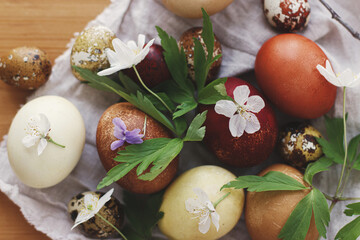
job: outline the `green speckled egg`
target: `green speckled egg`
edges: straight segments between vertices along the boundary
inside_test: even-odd
[[[115,229],[110,226],[99,217],[95,215],[95,216],[85,222],[81,224],[77,227],[82,231],[84,235],[90,238],[102,238],[100,239],[109,238],[115,238],[119,236]],[[114,197],[112,196],[110,200],[102,207],[98,213],[108,221],[119,229],[123,226],[124,220],[124,215],[123,208],[119,201]],[[68,204],[68,212],[71,218],[74,222],[83,207],[84,199],[85,195],[91,193],[89,194],[97,195],[100,199],[105,193],[97,192],[85,192],[77,195],[72,198]]]
[[[104,26],[94,26],[87,29],[80,33],[75,42],[72,49],[70,58],[70,62],[71,66],[75,66],[88,69],[93,72],[97,72],[104,69],[109,68],[110,64],[109,63],[105,51],[108,48],[113,49],[112,42],[113,39],[116,38],[115,34],[108,28]],[[75,77],[81,81],[85,81],[84,80],[72,67],[72,71]]]

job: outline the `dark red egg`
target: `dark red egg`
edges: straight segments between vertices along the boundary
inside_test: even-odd
[[[157,44],[153,44],[150,48],[148,55],[136,66],[136,68],[143,81],[148,87],[152,88],[160,83],[170,79],[171,75],[167,67],[163,54],[163,48]],[[137,76],[132,68],[123,71],[126,75],[130,77],[135,82],[140,83]]]
[[[274,149],[277,137],[278,129],[274,112],[269,104],[257,89],[247,82],[238,78],[229,78],[225,84],[227,94],[234,99],[233,93],[236,87],[244,85],[248,86],[250,90],[250,96],[256,95],[261,96],[265,103],[265,107],[254,115],[258,118],[260,125],[260,129],[254,133],[250,134],[244,131],[243,135],[239,137],[233,137],[229,129],[229,122],[230,118],[215,112],[214,105],[204,105],[200,106],[200,112],[208,110],[206,121],[205,120],[206,132],[204,142],[217,157],[223,162],[236,167],[249,167],[254,166],[266,160]]]

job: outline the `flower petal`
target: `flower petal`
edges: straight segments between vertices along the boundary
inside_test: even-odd
[[[139,34],[138,37],[138,47],[137,45],[138,49],[143,49],[145,42],[145,35],[141,34]]]
[[[217,231],[219,231],[219,227],[220,227],[219,223],[220,217],[219,215],[216,211],[211,213],[211,218],[212,222],[216,228]]]
[[[97,205],[96,212],[94,213],[97,213],[111,198],[112,193],[113,195],[114,190],[113,188],[111,189],[100,198]]]
[[[75,221],[75,222],[74,226],[71,229],[71,230],[78,226],[80,224],[87,221],[93,217],[94,217],[95,213],[86,211],[84,210],[82,210],[78,215]]]
[[[116,66],[108,68],[97,73],[98,76],[105,76],[110,75],[119,71],[123,69],[129,68],[130,67],[119,66],[121,65],[116,65]]]
[[[45,137],[50,130],[50,123],[46,115],[45,115],[41,113],[38,114],[39,118],[38,126],[41,132]]]
[[[355,76],[354,77],[353,81],[351,81],[348,85],[349,88],[352,88],[358,86],[360,82],[360,74],[359,74]]]
[[[246,121],[243,117],[238,114],[234,114],[230,119],[229,124],[229,128],[232,136],[235,137],[240,137],[243,135],[246,125]]]
[[[118,117],[116,119],[115,117],[112,121],[112,122],[115,126],[120,128],[121,130],[126,131],[127,129],[126,125],[122,119]]]
[[[235,102],[241,106],[243,106],[248,99],[250,94],[250,90],[248,86],[246,85],[241,85],[236,87],[233,93]]]
[[[324,78],[329,82],[334,85],[338,87],[342,87],[342,85],[338,80],[338,78],[337,78],[332,70],[330,71],[329,71],[322,66],[318,64],[316,67],[317,69]]]
[[[252,112],[257,113],[261,111],[265,106],[265,102],[264,101],[260,96],[256,95],[255,96],[251,96],[249,97],[245,106],[246,106],[246,109]]]
[[[198,209],[202,209],[204,207],[202,203],[199,200],[199,199],[190,198],[185,201],[185,207],[188,212],[193,213],[197,213],[198,211]]]
[[[126,142],[127,142],[131,144],[139,144],[143,143],[143,138],[142,140],[143,135],[138,133],[142,130],[138,129],[135,129],[131,131],[127,131],[125,134]]]
[[[113,151],[119,148],[120,147],[124,144],[125,140],[117,140],[113,142],[112,141],[110,148],[112,151]]]
[[[117,55],[118,55],[118,59],[123,63],[127,61],[128,61],[128,59],[133,57],[134,56],[134,52],[129,48],[127,44],[124,43],[124,42],[117,38],[116,38],[112,40],[112,44]]]
[[[40,156],[46,147],[48,142],[47,141],[46,139],[42,138],[39,143],[37,149],[38,156]]]
[[[237,110],[237,108],[234,102],[233,101],[225,100],[220,100],[218,101],[217,101],[214,109],[217,114],[220,114],[225,116],[229,118],[231,118]]]
[[[248,112],[247,111],[246,121],[245,132],[252,134],[260,130],[260,126],[261,127],[258,119],[255,114]]]
[[[127,47],[133,51],[134,51],[138,50],[138,46],[136,45],[135,41],[131,40],[127,42]]]
[[[23,145],[27,148],[28,148],[36,144],[36,143],[40,138],[39,136],[27,135],[22,139],[22,141]]]
[[[116,52],[108,48],[104,50],[106,51],[105,52],[108,60],[111,66],[121,65],[120,64],[122,63],[121,59],[117,54]]]
[[[210,227],[211,221],[209,217],[209,215],[207,215],[202,217],[201,216],[199,224],[199,229],[198,227],[199,231],[203,234],[205,234],[209,231]]]
[[[202,202],[204,204],[208,201],[210,201],[208,196],[205,191],[204,191],[200,188],[193,188],[194,193],[196,194],[200,202]]]
[[[125,132],[126,130],[124,131],[118,127],[116,126],[115,125],[114,131],[114,135],[117,139],[124,140],[125,140]]]
[[[341,73],[338,77],[338,80],[343,86],[348,87],[350,84],[354,79],[354,75],[352,71],[349,69],[347,69]]]

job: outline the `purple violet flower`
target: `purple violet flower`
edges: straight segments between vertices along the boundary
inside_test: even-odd
[[[143,143],[143,139],[141,139],[145,136],[143,134],[139,134],[141,130],[139,129],[135,129],[131,131],[128,131],[126,126],[124,122],[119,118],[114,118],[112,121],[115,127],[114,130],[114,136],[119,140],[114,141],[111,145],[111,150],[113,151],[122,146],[125,142],[125,141],[130,144],[139,144]]]

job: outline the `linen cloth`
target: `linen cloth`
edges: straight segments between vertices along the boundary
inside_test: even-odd
[[[76,230],[70,231],[72,223],[67,213],[67,202],[78,193],[95,189],[99,181],[106,175],[98,157],[95,142],[96,129],[99,118],[106,108],[112,105],[119,99],[118,95],[105,93],[82,84],[72,75],[69,62],[71,49],[74,39],[72,39],[66,51],[56,59],[49,81],[32,95],[29,100],[45,95],[56,95],[64,97],[71,101],[80,111],[84,119],[86,127],[86,142],[83,154],[76,168],[66,179],[56,186],[45,189],[32,189],[21,183],[14,174],[9,164],[6,149],[6,135],[0,146],[0,190],[19,206],[26,219],[38,230],[43,232],[53,239],[61,240],[66,239],[87,239]],[[215,33],[222,44],[223,52],[223,61],[220,73],[220,77],[239,76],[254,83],[253,67],[256,55],[262,44],[269,38],[278,34],[267,22],[263,14],[261,1],[235,0],[231,5],[221,12],[211,16]],[[156,32],[155,25],[159,26],[178,39],[182,32],[194,26],[202,26],[202,20],[185,19],[177,16],[165,9],[160,0],[113,0],[109,6],[94,20],[89,22],[88,26],[99,25],[105,25],[114,31],[118,37],[124,41],[135,39],[139,33],[145,34],[148,40],[155,37],[158,44],[159,40]],[[360,41],[353,38],[345,29],[332,19],[330,13],[317,1],[311,0],[311,18],[308,27],[303,31],[299,33],[317,42],[327,54],[338,73],[348,67],[358,74],[360,69]],[[180,172],[198,165],[209,164],[224,166],[200,143],[187,143],[181,154]],[[348,126],[349,138],[360,133],[360,87],[353,89],[349,89],[347,97],[347,109],[349,113]],[[360,2],[356,0],[346,0],[342,1],[328,0],[329,4],[349,23],[356,29],[360,30]],[[338,203],[331,215],[331,225],[328,232],[328,239],[334,239],[337,231],[352,219],[343,215],[344,203]],[[340,166],[316,178],[320,189],[330,194],[334,194],[340,171]],[[360,196],[360,173],[354,171],[349,182],[345,196]],[[278,156],[274,152],[269,160],[257,167],[246,169],[231,170],[237,175],[248,174],[255,174],[265,167],[279,160]],[[243,217],[233,231],[222,239],[249,239]],[[341,116],[342,108],[342,91],[338,89],[338,94],[334,108],[332,112],[337,116]],[[278,112],[279,125],[294,119]],[[324,126],[322,119],[318,119],[313,123],[324,133]],[[121,198],[121,188],[113,183],[115,190],[114,196]],[[162,235],[157,231],[158,236]]]

